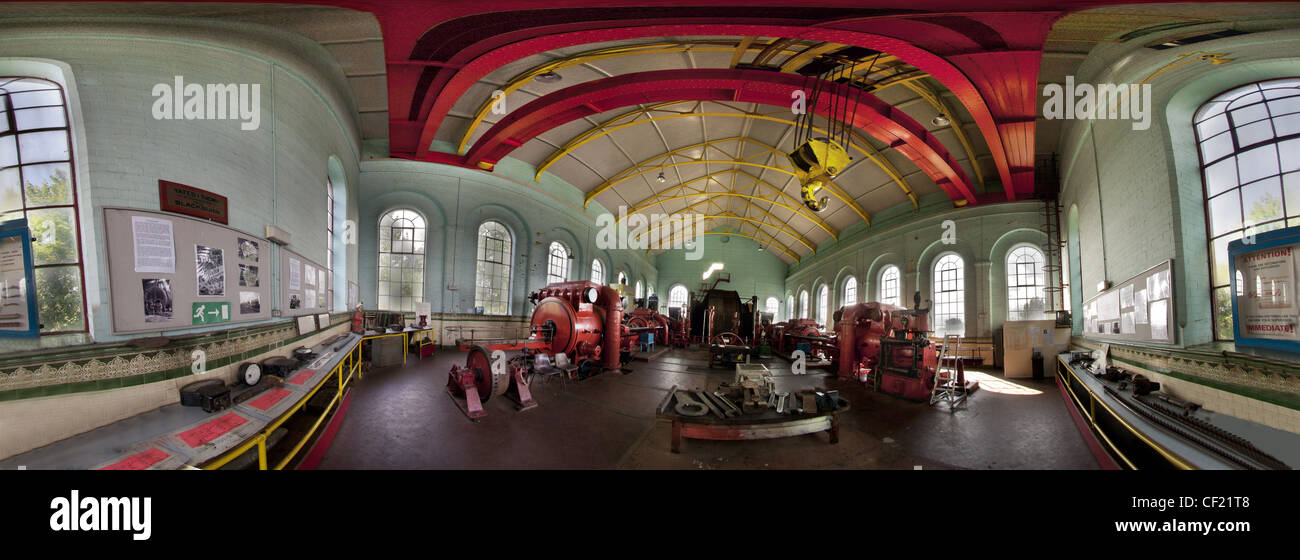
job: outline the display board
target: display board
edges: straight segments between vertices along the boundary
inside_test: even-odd
[[[317,263],[287,249],[281,248],[279,270],[280,300],[279,310],[284,318],[326,312],[332,304],[332,296],[330,272]]]
[[[144,209],[104,208],[104,220],[113,333],[176,330],[210,325],[264,320],[272,318],[270,241],[209,221]]]
[[[1300,354],[1300,334],[1296,331],[1300,322],[1300,305],[1296,300],[1296,282],[1300,275],[1300,265],[1297,261],[1297,254],[1300,250],[1300,225],[1257,234],[1251,244],[1239,239],[1228,244],[1230,278],[1234,279],[1232,293],[1233,328],[1236,345],[1267,348]]]
[[[1084,336],[1091,338],[1172,344],[1175,340],[1174,289],[1172,283],[1172,260],[1167,260],[1111,288],[1084,302],[1082,311]]]
[[[31,235],[26,218],[0,223],[0,337],[38,337],[40,326],[37,307]]]

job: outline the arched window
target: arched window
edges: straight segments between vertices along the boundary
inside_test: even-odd
[[[809,318],[809,309],[808,292],[804,290],[800,292],[799,299],[799,318]]]
[[[857,298],[857,291],[858,287],[856,278],[854,276],[850,276],[844,280],[843,287],[842,286],[843,300],[842,306],[849,306],[858,303]]]
[[[398,209],[385,214],[380,220],[379,237],[379,271],[378,304],[380,309],[398,311],[416,311],[416,302],[422,301],[425,246],[425,219],[412,210]]]
[[[793,295],[789,295],[787,298],[786,317],[785,317],[787,321],[791,319],[795,318],[796,311],[795,304],[795,300]]]
[[[778,313],[780,304],[779,300],[775,297],[770,297],[766,299],[765,306],[765,311],[773,316],[773,321],[775,321]]]
[[[683,285],[676,285],[670,289],[669,296],[669,307],[685,308],[689,295],[688,291]]]
[[[1045,280],[1043,270],[1044,257],[1042,252],[1033,247],[1021,246],[1011,251],[1007,258],[1007,276],[1008,320],[1035,320],[1044,318],[1046,307],[1044,295]]]
[[[1249,233],[1258,233],[1292,225],[1300,225],[1300,79],[1290,78],[1260,82],[1232,89],[1206,102],[1194,116],[1194,126],[1199,148],[1206,204],[1210,272],[1217,339],[1233,338],[1227,244]]]
[[[604,284],[604,268],[602,263],[598,260],[593,260],[591,270],[591,281],[598,284]]]
[[[570,253],[568,248],[560,242],[551,242],[549,249],[547,283],[567,282],[568,278],[570,263]]]
[[[644,285],[639,279],[635,284],[634,298],[638,300],[642,299],[644,296]]]
[[[620,270],[617,275],[617,284],[621,285],[626,286],[627,282],[627,277],[625,273]]]
[[[512,250],[512,236],[503,224],[493,221],[486,221],[478,228],[478,241],[475,298],[475,307],[482,307],[485,314],[504,315],[509,313],[510,277]]]
[[[823,284],[817,294],[817,298],[816,321],[819,325],[828,326],[829,290],[827,285]]]
[[[900,287],[900,272],[897,266],[890,265],[885,267],[882,271],[880,277],[879,286],[878,301],[884,303],[896,306],[901,306]]]
[[[62,89],[57,83],[37,78],[0,77],[0,222],[22,218],[26,219],[34,240],[32,244],[40,334],[85,332],[87,328],[83,286],[84,278],[79,223],[77,191],[73,169],[69,120]]]
[[[965,336],[964,307],[964,260],[956,254],[947,254],[937,259],[934,268],[934,321],[931,327],[938,337],[949,335]]]

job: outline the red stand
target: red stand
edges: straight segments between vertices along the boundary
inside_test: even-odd
[[[447,391],[453,400],[470,419],[476,421],[487,415],[483,408],[477,389],[473,372],[469,367],[453,366],[450,373]]]

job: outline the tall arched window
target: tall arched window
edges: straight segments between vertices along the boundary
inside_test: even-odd
[[[568,281],[570,262],[571,262],[569,249],[561,243],[557,242],[551,242],[549,249],[547,283],[553,283],[564,282]]]
[[[327,218],[326,223],[327,227],[326,248],[327,246],[326,259],[326,267],[331,273],[334,269],[334,249],[333,245],[334,233],[335,206],[334,191],[334,187],[331,179],[327,176],[326,192],[327,194]]]
[[[938,258],[934,266],[934,321],[931,327],[937,336],[954,335],[965,336],[964,305],[964,260],[959,256],[951,253]]]
[[[504,315],[509,313],[510,277],[512,250],[512,236],[505,226],[496,221],[486,221],[478,228],[478,241],[475,298],[475,307],[482,307],[485,314]]]
[[[780,303],[776,297],[770,297],[766,299],[765,306],[765,312],[770,313],[773,317],[773,321],[775,321],[779,311]]]
[[[787,321],[791,319],[795,318],[796,312],[795,304],[795,300],[793,295],[788,295],[787,298],[786,316],[785,318]]]
[[[669,296],[669,307],[685,308],[689,295],[688,291],[683,285],[676,285],[670,289]]]
[[[849,306],[857,303],[857,291],[858,287],[856,278],[853,276],[849,276],[844,282],[842,287],[843,299],[842,306]]]
[[[820,288],[817,293],[816,323],[828,328],[829,292],[828,285],[823,284]]]
[[[598,284],[604,284],[605,282],[603,264],[598,260],[593,260],[591,270],[591,281]]]
[[[1207,202],[1209,260],[1217,339],[1233,339],[1227,244],[1253,231],[1257,233],[1292,225],[1300,225],[1300,79],[1290,78],[1260,82],[1232,89],[1206,102],[1194,116],[1194,126],[1199,148],[1204,191]]]
[[[638,300],[642,299],[644,296],[644,285],[639,279],[635,284],[634,298]]]
[[[0,222],[25,217],[34,239],[32,247],[41,335],[87,331],[78,207],[68,115],[61,86],[53,82],[36,78],[0,77]]]
[[[617,279],[616,283],[620,285],[626,286],[628,279],[625,273],[620,270],[617,274]]]
[[[800,292],[799,299],[799,318],[809,318],[809,309],[808,292],[804,290]]]
[[[1007,319],[1012,321],[1017,320],[1032,320],[1043,319],[1046,306],[1044,295],[1045,281],[1043,270],[1044,257],[1042,252],[1033,247],[1021,246],[1011,251],[1007,258],[1007,298],[1008,304]]]
[[[897,266],[889,265],[884,268],[880,275],[878,298],[879,302],[901,307],[900,286],[900,272]]]
[[[416,311],[416,302],[422,301],[425,246],[425,219],[412,210],[398,209],[381,216],[379,232],[379,271],[378,304],[380,309],[399,311]]]

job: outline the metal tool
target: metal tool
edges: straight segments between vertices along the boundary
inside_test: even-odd
[[[677,391],[675,395],[677,400],[675,409],[677,413],[686,416],[703,416],[709,413],[709,409],[703,404],[693,399],[688,391]]]
[[[721,403],[727,408],[733,412],[732,416],[738,416],[744,413],[742,409],[731,401],[730,399],[721,393],[716,391],[712,394],[718,398]]]
[[[777,413],[782,414],[786,414],[790,393],[788,392],[783,392],[781,393],[775,393],[775,403],[774,407]]]
[[[707,393],[701,390],[692,391],[697,399],[708,407],[710,411],[716,415],[720,419],[726,419],[726,414],[714,403],[707,397]]]

